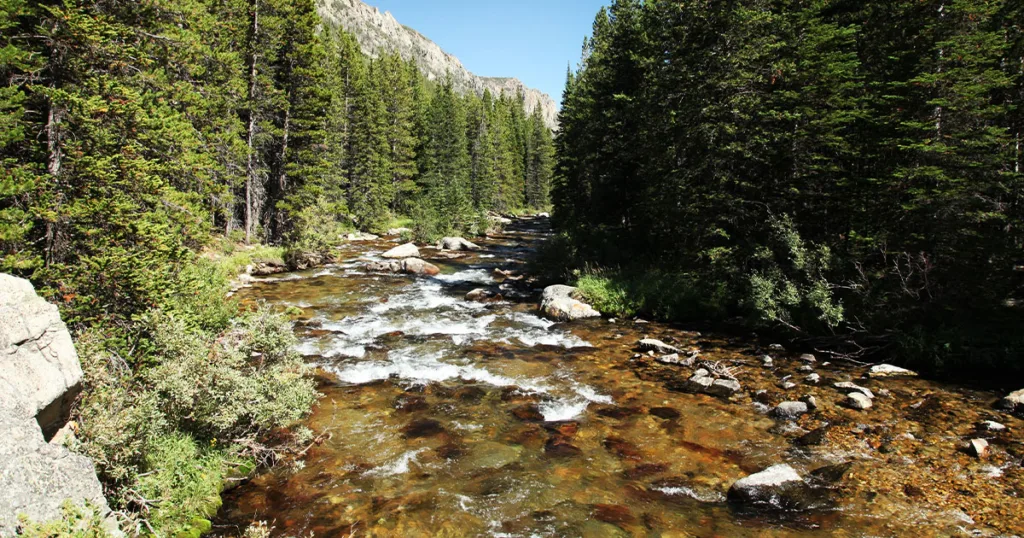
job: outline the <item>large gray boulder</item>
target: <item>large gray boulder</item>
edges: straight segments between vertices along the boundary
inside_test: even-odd
[[[81,383],[83,372],[70,334],[61,319],[57,307],[48,303],[36,294],[32,284],[26,280],[0,273],[0,382],[6,382],[15,398],[29,409],[33,416],[38,416],[41,425],[51,433],[59,427],[62,416],[68,411]]]
[[[461,237],[445,237],[438,243],[437,248],[442,250],[463,251],[473,251],[480,250],[481,247]]]
[[[601,314],[588,304],[584,303],[577,298],[579,296],[577,288],[564,285],[554,285],[544,289],[540,309],[544,315],[558,321],[572,321],[581,319],[601,317]]]
[[[395,259],[418,258],[420,257],[419,251],[415,244],[411,243],[408,243],[394,248],[382,254],[382,257],[390,259]]]
[[[82,370],[69,333],[56,308],[38,297],[28,281],[0,273],[0,536],[13,536],[21,514],[35,521],[46,521],[61,518],[61,504],[70,499],[76,502],[87,501],[109,513],[92,461],[61,446],[47,443],[40,425],[54,429],[60,426],[69,401],[82,380]]]

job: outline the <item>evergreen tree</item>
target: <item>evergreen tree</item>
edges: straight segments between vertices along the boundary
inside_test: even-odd
[[[444,234],[468,230],[472,220],[472,205],[470,197],[470,161],[466,133],[466,118],[461,99],[455,93],[449,76],[438,89],[430,103],[424,148],[425,158],[423,177],[428,215],[433,234]]]

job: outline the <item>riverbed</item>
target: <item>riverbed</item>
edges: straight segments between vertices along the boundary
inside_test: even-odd
[[[502,537],[725,536],[930,536],[1014,534],[1024,528],[1023,421],[992,409],[999,394],[912,378],[864,379],[865,368],[819,355],[813,364],[759,340],[643,321],[595,319],[555,324],[538,313],[535,284],[525,272],[526,261],[549,232],[545,219],[523,219],[480,243],[480,252],[454,254],[423,248],[422,256],[442,269],[433,277],[369,273],[364,266],[397,243],[397,238],[348,243],[333,266],[261,279],[240,293],[245,300],[303,309],[296,327],[302,353],[317,369],[323,398],[305,424],[326,441],[310,449],[300,462],[279,466],[226,493],[214,533],[237,536],[252,521],[267,521],[276,536],[498,536]],[[845,472],[827,487],[822,502],[800,510],[753,508],[728,501],[727,492],[736,480],[783,462],[805,475],[817,469],[840,466]],[[662,363],[637,349],[637,341],[649,336],[729,368],[744,389],[728,398],[682,391],[692,368]],[[873,408],[861,411],[841,405],[846,395],[832,387],[837,381],[853,381],[875,393]],[[814,395],[819,410],[790,421],[771,418],[775,405]],[[967,440],[984,437],[992,446],[988,456],[980,459],[963,450]],[[490,302],[469,302],[464,296],[478,287],[503,295]],[[1006,426],[1005,432],[979,431],[977,424],[990,419]]]

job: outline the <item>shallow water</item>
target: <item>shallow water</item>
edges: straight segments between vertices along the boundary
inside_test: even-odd
[[[970,502],[934,502],[930,490],[916,497],[884,476],[934,475],[927,465],[944,465],[958,457],[954,475],[1003,493],[995,509],[1012,512],[1021,492],[1020,460],[1009,456],[982,465],[963,454],[943,454],[942,442],[953,447],[962,435],[928,412],[911,422],[901,417],[916,399],[956,402],[994,398],[992,394],[947,388],[919,380],[888,382],[893,395],[866,418],[836,407],[799,423],[808,430],[826,421],[837,426],[833,441],[824,447],[795,449],[794,435],[765,414],[769,405],[810,392],[826,402],[836,396],[824,386],[856,374],[840,366],[818,368],[826,382],[787,394],[773,386],[787,375],[797,376],[798,362],[779,357],[780,367],[767,371],[759,367],[757,343],[695,333],[664,325],[601,320],[556,324],[537,316],[535,303],[474,303],[462,299],[473,287],[498,287],[497,267],[517,269],[545,234],[543,221],[528,221],[482,243],[486,251],[451,260],[430,260],[435,251],[422,249],[424,257],[443,268],[438,277],[413,277],[365,273],[361,266],[395,244],[386,242],[352,243],[343,253],[345,264],[265,280],[243,293],[246,299],[302,308],[306,317],[297,328],[301,352],[319,369],[324,397],[306,425],[331,438],[310,450],[302,466],[279,467],[226,494],[215,532],[232,536],[256,519],[271,523],[275,535],[358,536],[579,536],[943,536],[990,529],[971,514]],[[731,482],[783,461],[802,472],[843,461],[858,461],[851,476],[822,508],[803,513],[751,512],[725,502]],[[735,364],[746,391],[728,401],[670,390],[681,369],[634,357],[633,345],[646,334],[701,349],[703,357]],[[871,443],[886,436],[909,443],[883,455]],[[942,419],[962,422],[990,416],[975,414]],[[1002,438],[1009,449],[1019,446],[1019,436]],[[758,386],[774,389],[754,400],[751,395]],[[986,518],[1005,528],[1015,519]],[[1021,421],[997,417],[1017,431]],[[903,431],[916,433],[914,447]]]

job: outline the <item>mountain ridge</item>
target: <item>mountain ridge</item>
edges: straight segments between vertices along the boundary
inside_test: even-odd
[[[473,92],[481,96],[486,89],[497,95],[503,92],[513,95],[518,91],[523,92],[525,112],[532,113],[539,106],[545,123],[549,128],[557,129],[558,106],[552,97],[540,91],[529,87],[515,77],[482,77],[474,74],[464,67],[457,57],[447,52],[420,32],[397,21],[390,12],[382,11],[359,0],[318,0],[317,7],[325,23],[341,27],[354,35],[365,53],[373,58],[387,52],[396,52],[407,60],[413,59],[427,78],[431,80],[440,80],[450,73],[456,90],[462,93]]]

